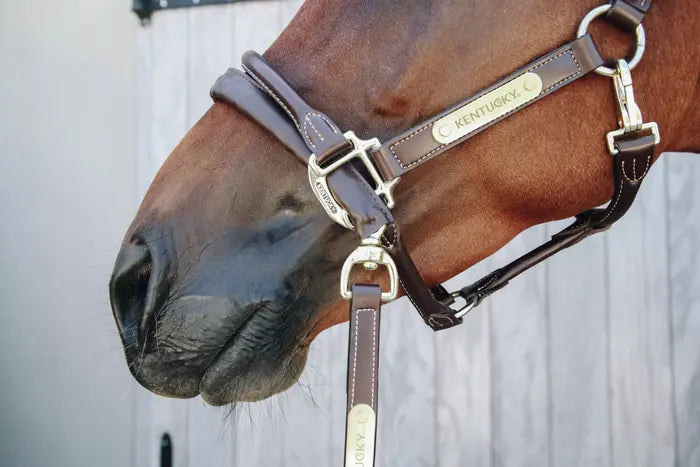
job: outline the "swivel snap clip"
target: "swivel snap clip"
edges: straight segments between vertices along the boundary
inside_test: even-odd
[[[644,123],[641,110],[636,102],[635,98],[631,73],[631,68],[628,62],[622,58],[617,61],[616,72],[612,77],[615,91],[615,95],[619,109],[619,129],[607,133],[607,143],[608,149],[611,155],[617,155],[619,152],[615,144],[616,139],[621,136],[645,130],[650,130],[655,139],[655,144],[660,143],[660,136],[658,126],[656,122],[652,122]]]

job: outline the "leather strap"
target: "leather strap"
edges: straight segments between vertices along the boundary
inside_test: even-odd
[[[615,147],[619,152],[614,158],[613,168],[615,187],[613,196],[606,208],[593,209],[578,215],[574,223],[561,232],[553,236],[550,241],[526,254],[518,259],[486,276],[480,280],[460,290],[458,294],[470,305],[476,306],[488,296],[506,286],[510,280],[556,253],[572,246],[592,235],[607,230],[629,210],[635,199],[638,191],[653,162],[655,147],[654,136],[637,134],[617,142]]]
[[[352,299],[350,304],[349,342],[347,374],[347,410],[345,463],[347,467],[359,465],[368,466],[373,465],[376,442],[376,427],[378,400],[378,385],[381,290],[377,285],[353,284],[352,289]]]
[[[217,80],[211,91],[212,98],[216,101],[225,103],[238,109],[247,115],[276,137],[284,147],[293,153],[302,163],[307,164],[311,153],[309,142],[304,140],[299,131],[279,104],[264,88],[246,74],[234,69],[230,69]],[[328,175],[328,184],[350,214],[354,226],[363,238],[375,232],[385,224],[395,224],[393,216],[379,196],[376,195],[367,182],[352,165],[345,165]]]
[[[526,107],[592,71],[604,63],[590,35],[586,35],[557,49],[504,78],[491,86],[384,143],[379,149],[371,154],[376,165],[385,180],[391,180],[441,154],[516,112]],[[527,73],[534,73],[541,79],[542,87],[540,94],[523,105],[508,113],[492,120],[464,136],[448,144],[437,141],[433,135],[433,126],[440,120],[488,93]]]
[[[242,62],[243,67],[248,73],[279,105],[293,122],[311,152],[315,154],[320,163],[326,162],[331,158],[351,148],[351,144],[336,125],[324,114],[308,105],[291,87],[285,80],[278,75],[260,55],[253,51],[248,51],[243,55]]]
[[[623,29],[632,32],[642,23],[647,12],[651,5],[652,0],[610,0],[610,9],[605,16],[608,20]]]

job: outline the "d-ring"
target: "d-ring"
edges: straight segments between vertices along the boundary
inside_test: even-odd
[[[635,30],[636,38],[636,49],[632,58],[628,61],[630,69],[634,69],[640,62],[644,54],[646,43],[645,31],[641,23]],[[583,19],[578,30],[578,37],[580,38],[587,34],[589,25],[594,19],[607,13],[612,7],[610,4],[597,7],[590,11]],[[594,70],[598,74],[610,77],[616,76],[616,70],[602,65]]]

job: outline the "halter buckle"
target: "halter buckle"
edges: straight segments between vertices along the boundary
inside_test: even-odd
[[[355,230],[351,222],[347,210],[343,208],[332,193],[326,180],[328,175],[351,160],[356,158],[362,161],[375,184],[375,193],[383,198],[389,208],[393,208],[395,204],[392,191],[393,187],[400,181],[398,177],[389,181],[384,181],[368,154],[370,150],[378,148],[380,144],[378,139],[363,140],[357,137],[351,130],[343,134],[346,139],[352,143],[353,148],[349,152],[325,167],[320,166],[315,155],[311,155],[308,162],[308,176],[311,187],[327,214],[336,222],[351,230]]]
[[[390,291],[381,293],[381,298],[383,302],[391,301],[397,298],[398,294],[398,271],[393,259],[385,249],[381,245],[381,236],[387,226],[383,226],[378,231],[367,238],[361,240],[361,245],[357,248],[349,255],[344,264],[341,271],[340,290],[341,296],[345,299],[350,300],[352,296],[350,285],[350,274],[353,268],[357,264],[362,264],[365,270],[376,270],[380,264],[384,266],[388,269],[390,284]]]
[[[631,66],[624,58],[617,61],[616,73],[612,76],[614,82],[615,94],[619,107],[620,118],[619,123],[620,129],[607,133],[607,141],[608,149],[611,155],[617,155],[619,151],[615,146],[615,142],[618,137],[628,134],[645,130],[650,130],[655,139],[655,144],[659,144],[660,140],[660,136],[658,126],[655,122],[644,123],[642,113],[635,100],[631,72]]]

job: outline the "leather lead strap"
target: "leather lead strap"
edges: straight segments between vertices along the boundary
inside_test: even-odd
[[[377,425],[379,351],[380,325],[381,291],[380,286],[355,284],[352,287],[352,299],[350,304],[349,342],[347,374],[347,409],[345,467],[366,466],[374,466]]]
[[[616,142],[616,149],[620,152],[614,157],[613,168],[615,188],[613,196],[607,207],[589,210],[577,216],[576,221],[570,226],[556,235],[548,242],[507,265],[495,271],[476,282],[460,290],[459,294],[467,303],[471,303],[475,306],[496,291],[506,286],[510,280],[560,251],[576,244],[590,236],[608,229],[627,212],[634,202],[639,189],[653,162],[655,146],[654,136],[635,134],[626,139]]]

